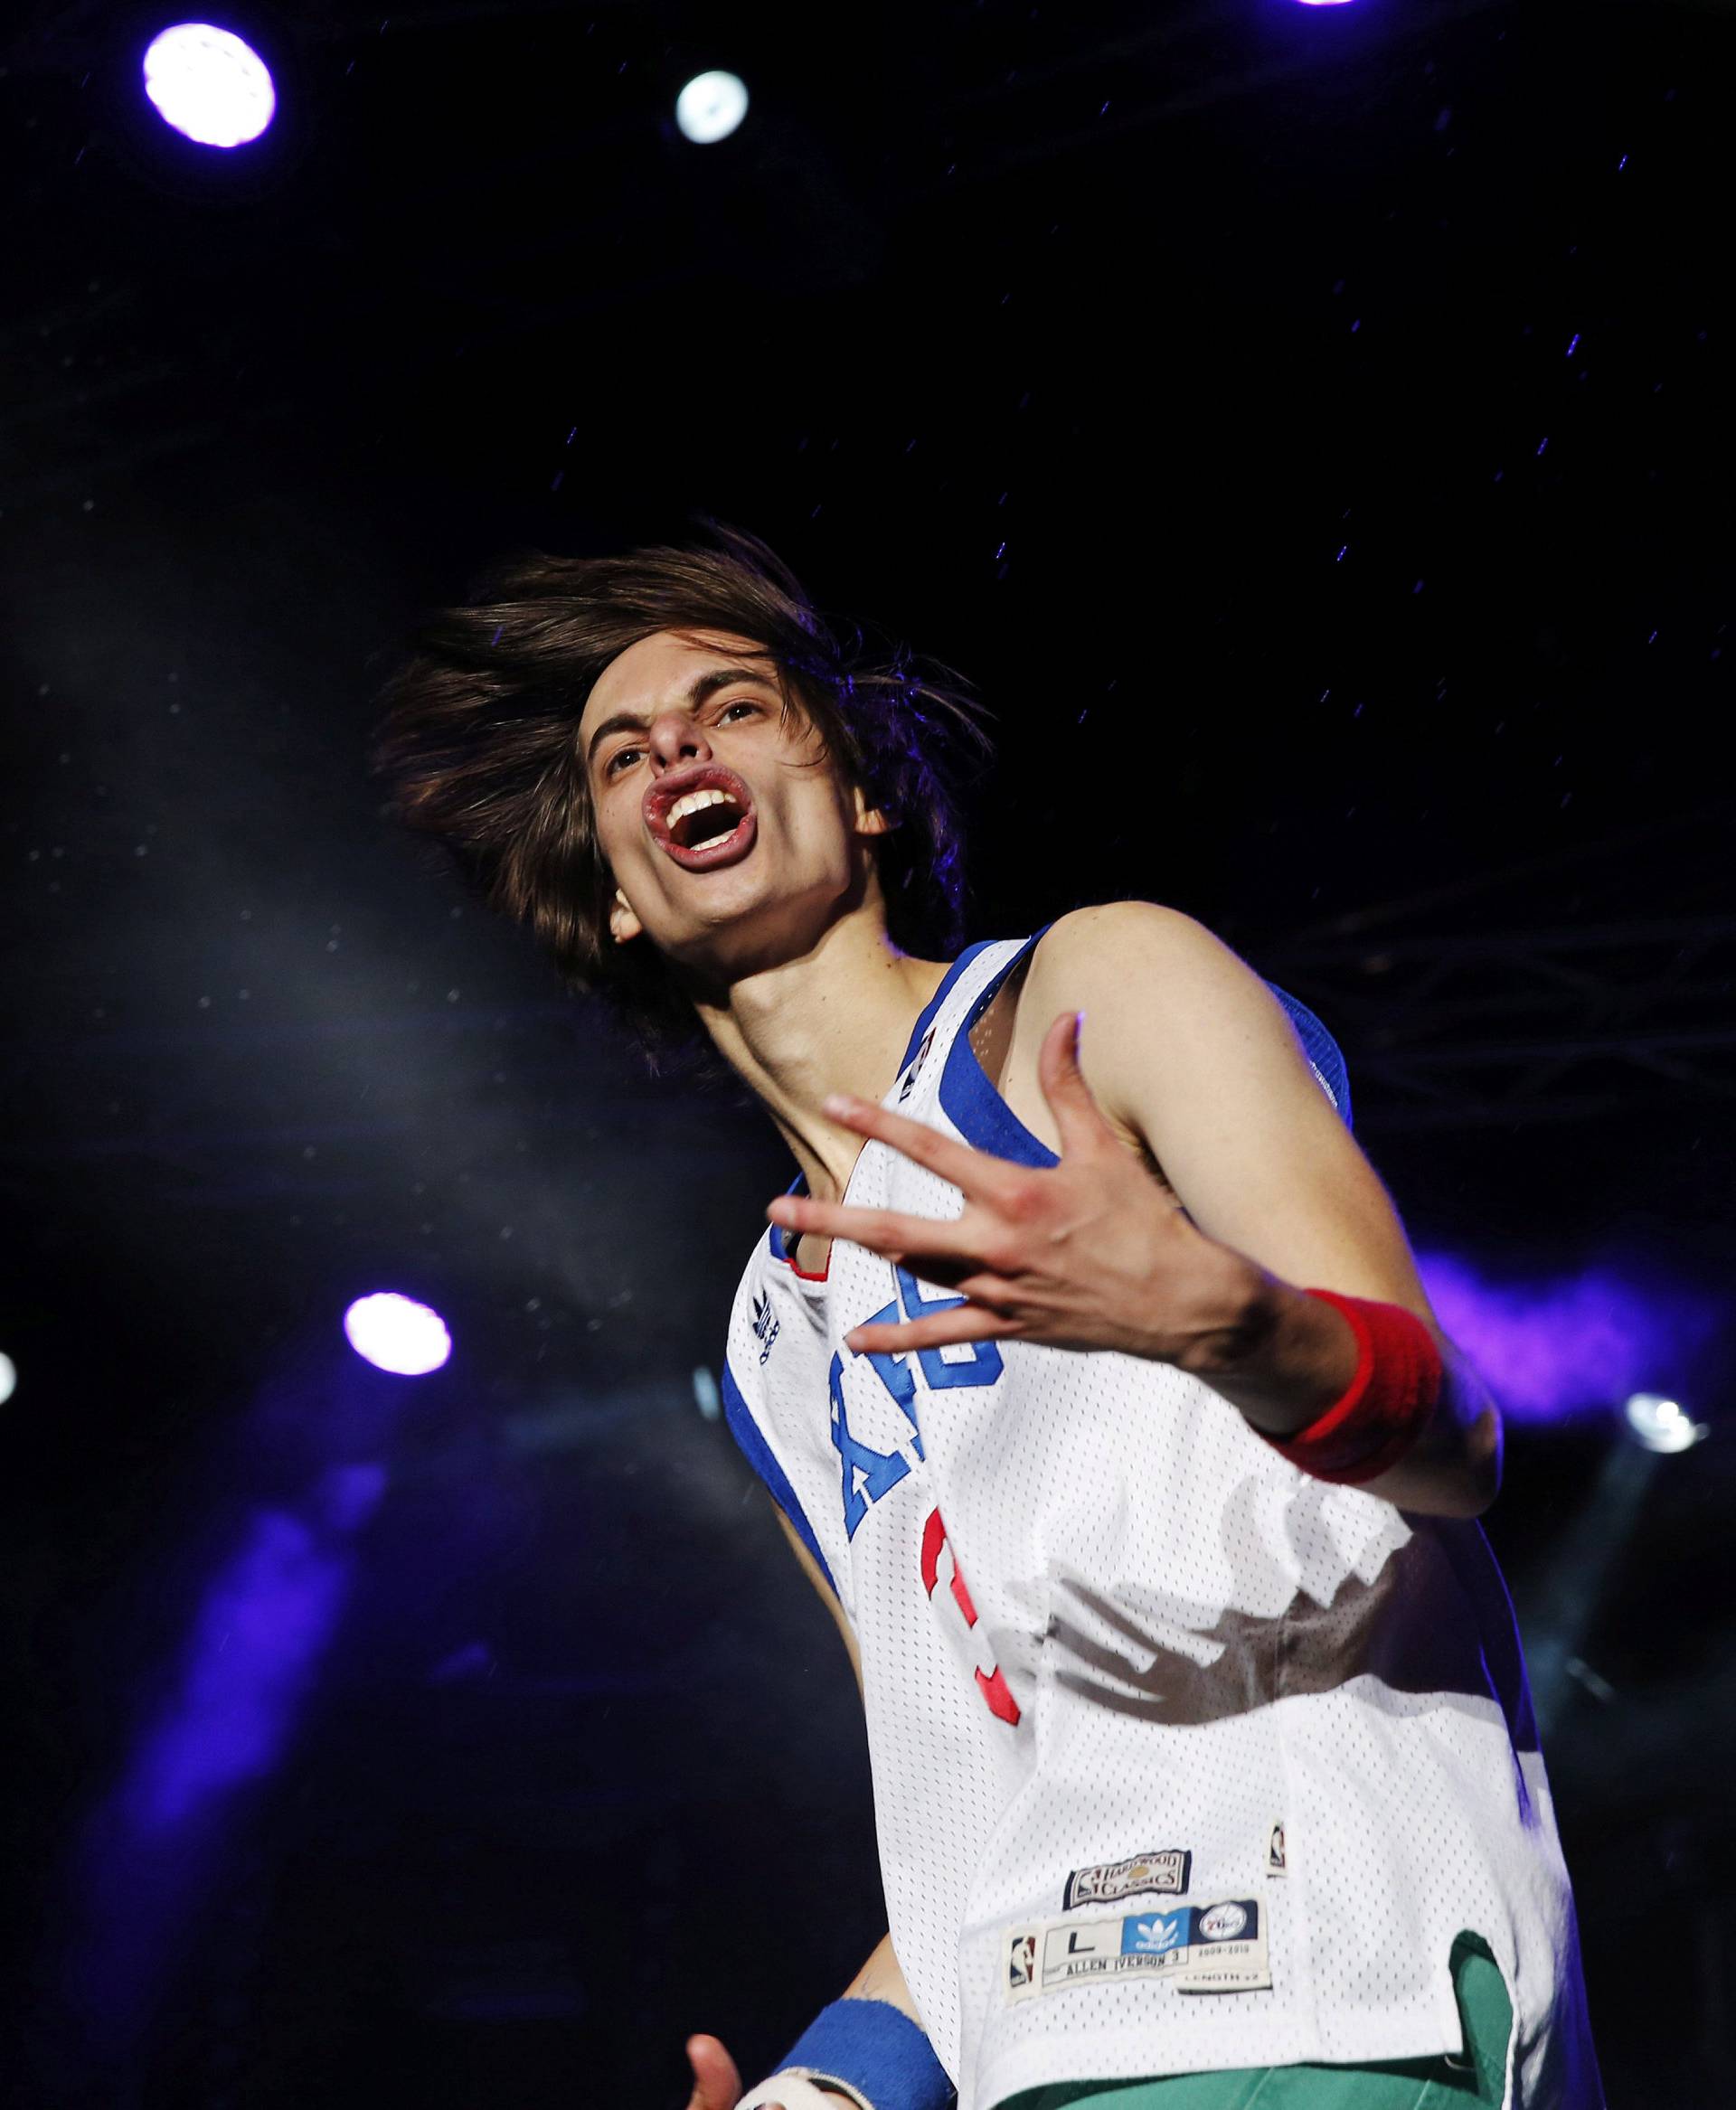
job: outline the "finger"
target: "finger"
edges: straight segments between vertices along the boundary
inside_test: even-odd
[[[866,1210],[794,1196],[781,1196],[768,1206],[767,1218],[785,1229],[844,1239],[886,1257],[921,1254],[957,1259],[969,1256],[975,1239],[954,1220],[927,1219],[889,1211]]]
[[[694,2075],[694,2085],[686,2110],[731,2110],[744,2090],[736,2064],[719,2039],[700,2033],[687,2040],[686,2049]]]
[[[1008,1161],[958,1142],[921,1123],[865,1100],[848,1095],[832,1095],[824,1101],[824,1111],[841,1125],[863,1135],[882,1142],[957,1187],[969,1198],[992,1200],[1001,1192],[1007,1177],[1017,1170]]]
[[[854,1352],[901,1354],[953,1345],[1008,1337],[1020,1332],[1020,1322],[979,1302],[950,1307],[947,1312],[897,1324],[873,1324],[857,1327],[845,1334],[844,1343]]]
[[[1112,1134],[1083,1075],[1079,1058],[1079,1042],[1084,1022],[1083,1011],[1060,1013],[1048,1031],[1039,1053],[1039,1080],[1045,1098],[1056,1118],[1064,1155],[1081,1147],[1093,1145]]]

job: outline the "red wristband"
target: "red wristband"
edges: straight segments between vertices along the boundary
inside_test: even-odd
[[[1345,1484],[1362,1484],[1389,1469],[1415,1441],[1439,1401],[1445,1368],[1429,1329],[1412,1313],[1394,1305],[1309,1288],[1305,1294],[1334,1305],[1344,1314],[1355,1332],[1359,1352],[1357,1369],[1346,1391],[1309,1425],[1285,1438],[1267,1437],[1276,1449],[1311,1476]]]

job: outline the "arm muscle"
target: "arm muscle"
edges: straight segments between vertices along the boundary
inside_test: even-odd
[[[1474,1515],[1494,1497],[1499,1472],[1499,1415],[1475,1372],[1439,1328],[1392,1197],[1318,1083],[1288,1017],[1257,974],[1193,918],[1150,902],[1117,902],[1061,918],[1033,955],[1026,996],[1034,1021],[1046,1022],[1065,1008],[1086,1011],[1080,1060],[1087,1081],[1108,1118],[1140,1139],[1198,1229],[1296,1288],[1316,1287],[1402,1306],[1428,1326],[1448,1369],[1435,1421],[1411,1455],[1370,1489],[1411,1509]]]

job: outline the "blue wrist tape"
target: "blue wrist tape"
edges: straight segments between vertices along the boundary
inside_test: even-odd
[[[781,2068],[807,2068],[818,2081],[830,2075],[859,2092],[877,2110],[943,2110],[953,2099],[953,2087],[922,2030],[899,2009],[882,2001],[847,1998],[835,2001],[819,2013],[780,2063]]]

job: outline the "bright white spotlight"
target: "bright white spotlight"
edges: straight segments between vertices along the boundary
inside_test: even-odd
[[[145,92],[166,122],[199,144],[231,149],[257,138],[271,122],[277,104],[270,74],[261,60],[239,36],[206,23],[185,23],[164,30],[151,42],[144,57]]]
[[[1623,1410],[1629,1429],[1640,1444],[1651,1451],[1667,1454],[1684,1451],[1704,1438],[1709,1432],[1706,1426],[1694,1423],[1677,1401],[1656,1394],[1639,1392],[1629,1397]]]
[[[450,1335],[439,1315],[424,1305],[394,1293],[381,1292],[354,1301],[344,1316],[344,1330],[352,1347],[362,1358],[384,1371],[409,1376],[427,1374],[444,1365],[451,1352]]]
[[[714,70],[693,78],[682,88],[675,101],[675,118],[678,127],[686,138],[696,144],[712,144],[730,135],[741,125],[748,108],[749,97],[744,84],[734,73]]]
[[[16,1387],[16,1368],[11,1358],[0,1352],[0,1405],[11,1398]]]

